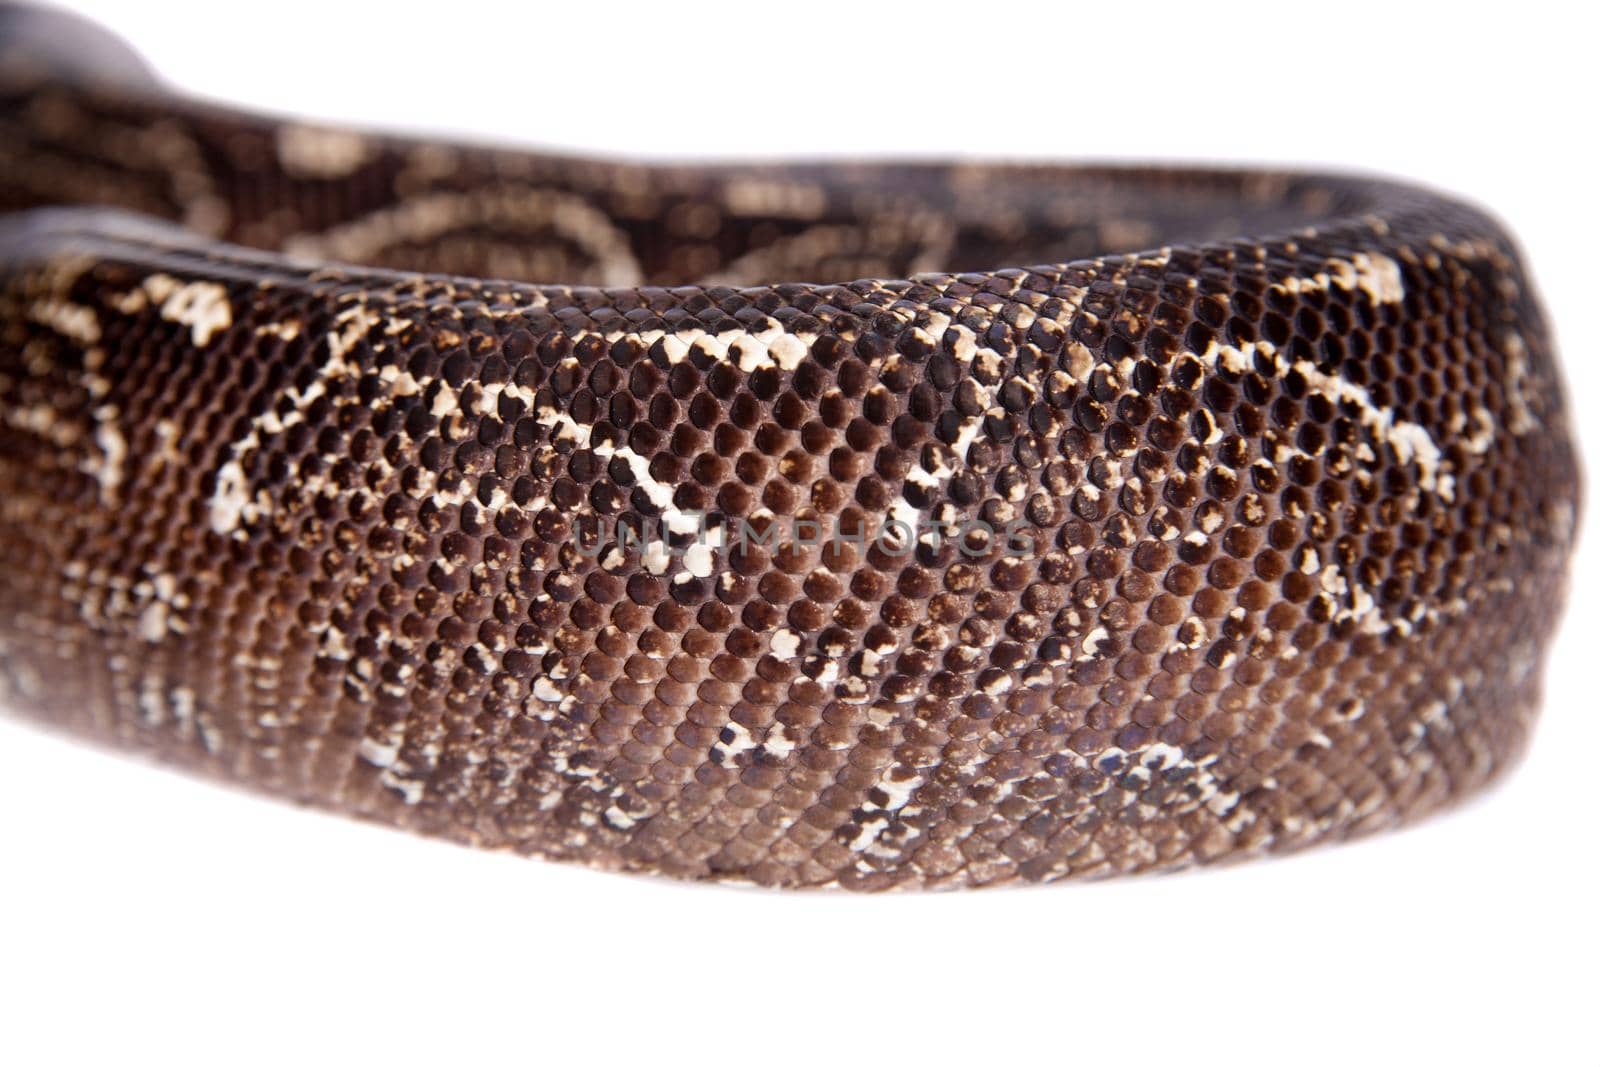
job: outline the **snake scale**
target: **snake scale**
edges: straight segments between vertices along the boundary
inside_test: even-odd
[[[1257,170],[968,164],[636,165],[415,141],[253,117],[172,94],[111,36],[68,17],[7,7],[0,21],[0,683],[11,706],[59,727],[292,799],[463,842],[607,868],[774,886],[955,887],[1160,870],[1301,848],[1401,824],[1484,786],[1526,747],[1574,540],[1580,479],[1551,337],[1512,242],[1483,212],[1432,192],[1379,179]]]

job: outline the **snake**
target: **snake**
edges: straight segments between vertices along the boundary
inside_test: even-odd
[[[758,886],[865,890],[982,887],[1153,872],[1280,854],[1405,824],[1482,790],[1527,750],[1577,532],[1581,477],[1552,334],[1514,239],[1484,210],[1403,180],[1265,167],[949,161],[633,162],[421,139],[248,113],[171,89],[113,35],[73,16],[6,6],[0,30],[0,696],[27,720],[222,781],[434,838],[599,868]],[[804,121],[854,121],[821,107]]]

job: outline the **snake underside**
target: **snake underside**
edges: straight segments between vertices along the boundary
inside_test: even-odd
[[[0,24],[0,690],[23,713],[275,793],[460,841],[615,868],[789,886],[956,886],[1152,870],[1295,848],[1398,824],[1484,785],[1524,748],[1574,537],[1579,478],[1548,332],[1513,245],[1481,212],[1427,191],[1363,178],[1217,170],[953,165],[641,166],[425,143],[252,118],[169,95],[115,41],[58,18],[4,8]]]

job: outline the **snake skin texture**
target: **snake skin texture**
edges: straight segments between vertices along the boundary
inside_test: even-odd
[[[955,887],[1152,871],[1294,849],[1398,825],[1480,788],[1515,760],[1528,739],[1575,533],[1580,478],[1549,334],[1512,242],[1485,214],[1432,192],[1368,178],[1215,170],[965,165],[643,166],[411,141],[250,117],[169,94],[116,42],[75,22],[6,9],[0,34],[0,684],[10,705],[59,727],[297,800],[472,844],[610,868],[775,886]]]

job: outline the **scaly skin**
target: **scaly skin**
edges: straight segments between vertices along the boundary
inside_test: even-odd
[[[642,167],[434,145],[262,121],[165,96],[127,61],[115,86],[90,86],[40,47],[14,47],[0,114],[0,678],[14,707],[68,729],[299,800],[475,844],[619,869],[784,886],[949,887],[1163,869],[1301,847],[1399,824],[1483,786],[1525,746],[1575,533],[1579,476],[1549,336],[1512,244],[1483,214],[1428,191],[1363,179],[1244,172],[954,166]],[[0,21],[28,45],[27,18]]]

